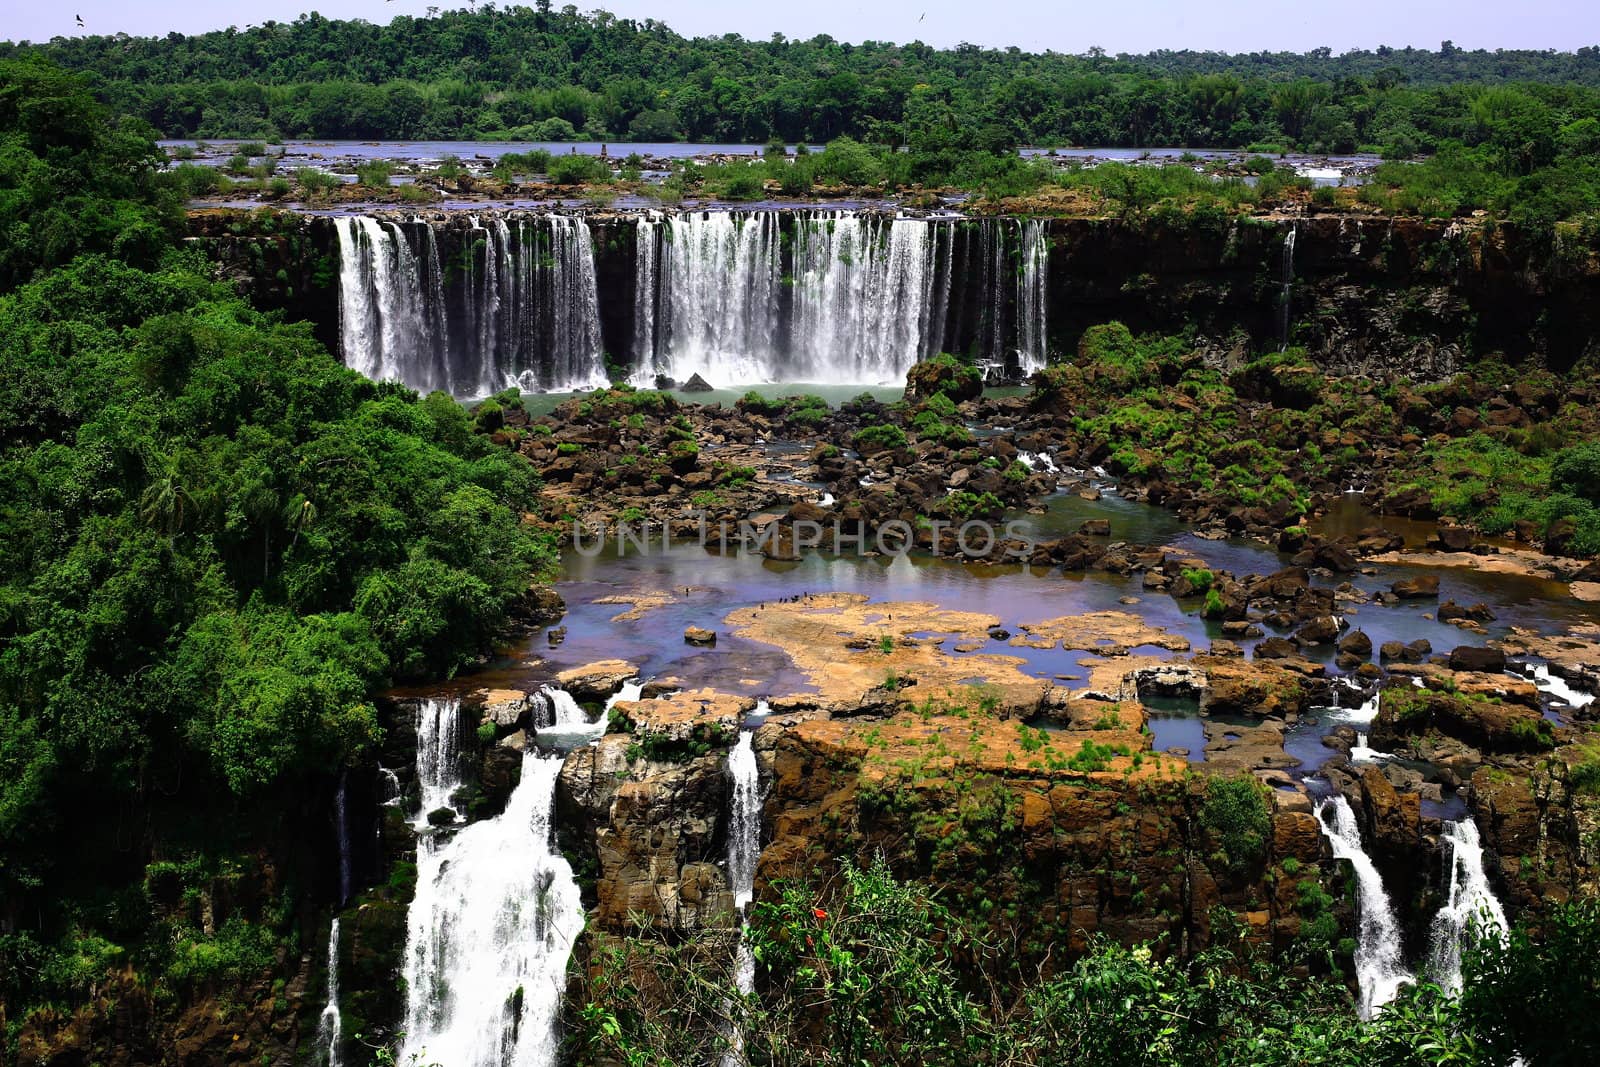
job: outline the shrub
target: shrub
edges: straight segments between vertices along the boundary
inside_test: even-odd
[[[385,189],[389,188],[393,167],[389,161],[383,160],[373,160],[357,164],[354,169],[359,184],[364,187]]]
[[[905,434],[899,427],[892,424],[881,424],[867,427],[857,432],[852,439],[852,445],[858,451],[864,454],[869,454],[891,449],[904,448],[907,442]]]
[[[1228,778],[1215,777],[1210,780],[1200,812],[1200,823],[1217,837],[1223,859],[1228,869],[1235,874],[1243,873],[1263,860],[1271,832],[1271,820],[1263,787],[1253,776],[1242,775]]]

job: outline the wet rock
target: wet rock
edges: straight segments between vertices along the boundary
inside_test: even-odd
[[[1332,643],[1338,636],[1340,629],[1339,620],[1330,614],[1309,619],[1294,633],[1295,641],[1303,647],[1321,645]]]
[[[684,641],[690,645],[703,646],[712,646],[716,644],[717,636],[714,631],[696,626],[691,626],[684,629]]]
[[[1436,613],[1437,619],[1442,622],[1455,622],[1465,620],[1480,622],[1493,621],[1497,616],[1482,602],[1465,608],[1452,600],[1447,600],[1441,604]]]
[[[519,606],[519,614],[531,625],[549,625],[559,622],[566,612],[566,606],[563,599],[555,589],[547,585],[533,585],[524,595]]]
[[[1452,525],[1440,524],[1437,528],[1435,536],[1429,541],[1429,546],[1443,551],[1454,552],[1466,551],[1471,547],[1476,539],[1474,532],[1466,527]]]
[[[1109,519],[1100,518],[1086,520],[1080,525],[1078,533],[1087,536],[1109,537],[1111,532]]]
[[[529,699],[527,693],[519,690],[490,690],[483,694],[482,722],[492,723],[500,729],[507,730],[526,725],[525,719],[529,712]]]
[[[603,702],[619,689],[622,684],[635,678],[638,674],[637,668],[624,660],[604,660],[569,669],[561,672],[555,677],[557,685],[568,692],[577,702]]]
[[[1439,590],[1439,580],[1437,576],[1425,575],[1394,582],[1391,586],[1391,591],[1397,596],[1403,599],[1420,599],[1437,597]]]
[[[1506,667],[1506,656],[1498,649],[1476,646],[1457,646],[1450,654],[1449,665],[1452,670],[1492,673],[1503,673]]]
[[[700,374],[696,373],[682,385],[682,391],[692,393],[705,392],[709,392],[713,390],[712,386],[704,380]]]
[[[1406,663],[1421,663],[1432,651],[1431,643],[1424,639],[1418,639],[1408,644],[1397,641],[1385,641],[1380,648],[1380,660]]]
[[[1256,659],[1280,659],[1298,655],[1299,647],[1287,638],[1273,636],[1265,639],[1257,644],[1254,654]]]
[[[1370,637],[1361,630],[1357,629],[1352,631],[1339,640],[1337,646],[1339,652],[1363,658],[1370,657],[1373,650],[1373,645]]]

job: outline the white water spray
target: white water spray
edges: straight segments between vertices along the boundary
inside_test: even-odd
[[[1429,968],[1434,980],[1449,993],[1459,993],[1462,988],[1462,955],[1470,932],[1475,928],[1479,936],[1503,936],[1508,927],[1507,918],[1489,884],[1483,862],[1483,848],[1475,822],[1469,817],[1460,821],[1447,823],[1440,838],[1449,872],[1448,897],[1432,923]]]
[[[1319,810],[1319,825],[1336,858],[1350,861],[1357,879],[1358,938],[1355,955],[1360,1001],[1358,1008],[1361,1018],[1369,1019],[1395,996],[1401,984],[1414,978],[1403,964],[1399,926],[1378,870],[1362,846],[1359,828],[1348,802],[1340,795],[1323,802]]]
[[[418,702],[416,774],[422,800],[413,825],[419,830],[428,828],[428,815],[439,808],[452,808],[454,792],[460,787],[459,768],[460,742],[459,700],[452,698],[423,700]]]
[[[531,749],[523,757],[521,780],[500,816],[464,827],[442,842],[436,833],[419,840],[417,893],[409,912],[405,973],[408,995],[401,1062],[439,1063],[455,1067],[546,1067],[555,1063],[558,1048],[557,1021],[570,950],[584,923],[579,890],[568,862],[552,848],[552,817],[556,782],[564,759],[560,754],[543,755]]]
[[[339,1006],[339,983],[338,976],[340,933],[340,919],[335,917],[331,924],[327,955],[327,972],[328,1000],[319,1018],[318,1031],[318,1042],[325,1054],[326,1067],[341,1067],[342,1018]]]

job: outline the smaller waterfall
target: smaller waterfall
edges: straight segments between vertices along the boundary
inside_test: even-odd
[[[1570,709],[1577,709],[1585,707],[1596,700],[1595,695],[1579,691],[1563,678],[1553,673],[1547,663],[1527,666],[1528,675],[1541,693],[1564,704]]]
[[[416,771],[422,798],[415,825],[419,828],[427,828],[429,814],[438,809],[451,807],[454,793],[461,784],[459,776],[460,742],[459,700],[449,699],[424,699],[418,703]]]
[[[1432,924],[1429,969],[1435,980],[1449,993],[1459,993],[1462,988],[1462,955],[1469,934],[1475,926],[1480,935],[1502,936],[1508,928],[1507,919],[1489,884],[1483,863],[1483,848],[1475,822],[1469,817],[1460,821],[1447,823],[1441,836],[1449,869],[1448,897]]]
[[[319,1018],[318,1031],[318,1044],[324,1050],[326,1067],[341,1067],[342,1059],[340,1052],[342,1037],[342,1020],[339,1005],[339,985],[338,978],[340,931],[340,920],[336,916],[331,923],[327,957],[327,973],[328,1001]]]
[[[403,798],[399,779],[394,770],[379,765],[377,769],[379,785],[379,799],[382,806],[387,807],[394,807],[399,805]]]
[[[338,903],[342,907],[350,898],[353,888],[353,868],[347,818],[346,772],[341,772],[335,795],[335,818],[339,857],[340,894]]]
[[[556,686],[546,685],[535,694],[535,732],[540,744],[570,747],[592,741],[604,734],[609,722],[609,711],[618,702],[639,700],[642,692],[642,684],[636,680],[624,684],[610,697],[601,713],[592,722],[585,711],[568,692]]]
[[[1046,335],[1048,244],[1045,220],[1029,218],[1021,223],[1020,261],[1017,272],[1016,314],[1018,342],[1017,350],[1018,366],[1023,375],[1030,375],[1047,364]]]
[[[1360,997],[1359,1014],[1364,1019],[1371,1019],[1381,1007],[1393,999],[1402,983],[1413,979],[1403,964],[1399,926],[1378,870],[1362,846],[1359,828],[1348,802],[1340,795],[1324,802],[1319,811],[1319,826],[1330,844],[1335,858],[1350,861],[1357,879],[1358,936],[1355,959]]]
[[[748,938],[748,924],[742,917],[753,899],[755,869],[759,854],[761,807],[758,765],[752,748],[753,730],[742,730],[728,758],[727,771],[731,781],[727,861],[729,882],[741,920],[735,975],[735,987],[740,996],[749,996],[755,989],[755,959]],[[722,1067],[737,1067],[744,1063],[742,1030],[735,1027],[730,1039],[731,1049],[723,1056]]]
[[[1285,236],[1282,251],[1281,278],[1281,338],[1280,351],[1285,351],[1289,343],[1291,320],[1291,301],[1294,276],[1294,256],[1297,230],[1292,222],[1291,227]]]
[[[464,827],[442,842],[435,833],[419,841],[417,892],[409,912],[405,975],[407,994],[402,1062],[436,1063],[457,1067],[549,1067],[555,1063],[559,1045],[556,1027],[570,950],[585,921],[579,889],[568,861],[552,847],[555,789],[564,756],[528,750],[523,757],[520,781],[500,816]]]

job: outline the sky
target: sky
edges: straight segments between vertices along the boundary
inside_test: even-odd
[[[1400,0],[1340,0],[1336,4],[1271,0],[946,0],[818,0],[779,4],[732,0],[645,2],[641,0],[605,0],[577,5],[583,11],[601,7],[621,17],[656,18],[688,37],[732,32],[763,41],[776,32],[801,40],[824,32],[839,40],[921,41],[942,48],[965,42],[989,46],[1081,53],[1096,45],[1110,52],[1143,52],[1165,48],[1244,52],[1264,50],[1304,51],[1325,46],[1337,52],[1382,45],[1436,48],[1446,39],[1463,48],[1522,48],[1571,50],[1600,43],[1600,5],[1588,0]],[[248,4],[192,0],[63,0],[59,3],[0,0],[0,38],[41,41],[79,33],[161,35],[171,32],[194,33],[275,19],[288,22],[309,9],[331,18],[362,18],[382,23],[401,13],[423,16],[429,0],[255,0]],[[441,7],[457,7],[459,2],[434,0]]]

